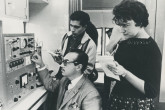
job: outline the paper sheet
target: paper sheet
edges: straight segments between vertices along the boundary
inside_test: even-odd
[[[48,53],[48,51],[42,51],[42,57],[44,64],[49,68],[47,69],[55,71],[51,74],[53,75],[57,74],[57,73],[59,70],[60,65],[54,61],[53,57],[49,54],[51,53]]]
[[[115,79],[120,81],[120,77],[117,75],[116,75],[109,70],[107,66],[109,64],[115,65],[113,56],[98,56],[97,58],[102,68],[106,75],[107,76]]]

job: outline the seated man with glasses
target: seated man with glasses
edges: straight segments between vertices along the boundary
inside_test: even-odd
[[[62,74],[64,77],[60,80],[53,80],[53,78],[49,75],[48,70],[45,66],[43,62],[41,57],[37,54],[34,54],[31,60],[40,66],[39,73],[38,73],[44,86],[46,90],[51,91],[56,91],[57,88],[59,88],[58,92],[58,96],[56,106],[56,110],[101,110],[101,98],[98,92],[92,83],[87,78],[83,76],[83,73],[87,66],[88,62],[88,55],[84,52],[81,50],[76,49],[74,50],[73,50],[67,54],[66,55],[62,61],[61,68],[62,66]]]

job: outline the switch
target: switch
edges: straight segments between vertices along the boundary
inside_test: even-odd
[[[14,61],[12,63],[14,68],[16,66],[16,62]]]
[[[16,55],[13,55],[13,58],[16,58]]]
[[[17,40],[13,39],[12,43],[18,42],[17,41]]]
[[[13,49],[11,50],[15,51],[19,49],[19,47],[13,47]]]
[[[31,86],[31,89],[34,89],[34,86]]]
[[[24,59],[20,60],[23,62],[21,63],[24,63]]]
[[[9,66],[11,69],[13,66],[13,65],[10,61]]]
[[[18,60],[16,61],[15,62],[15,66],[18,66],[19,64]]]
[[[18,98],[14,98],[14,102],[17,102],[18,100]]]
[[[33,76],[36,76],[36,73],[33,73]]]
[[[30,48],[35,47],[31,44],[28,44],[28,47],[32,47]]]
[[[29,72],[29,77],[31,77],[32,76]]]
[[[17,80],[16,79],[15,84],[19,84],[19,80]]]

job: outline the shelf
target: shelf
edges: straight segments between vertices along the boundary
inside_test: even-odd
[[[49,0],[29,0],[30,3],[49,3]]]
[[[46,100],[47,94],[46,89],[45,91],[44,87],[39,87],[26,97],[20,102],[16,104],[16,105],[9,109],[12,110],[37,110],[39,107],[39,105],[40,107],[45,100]]]

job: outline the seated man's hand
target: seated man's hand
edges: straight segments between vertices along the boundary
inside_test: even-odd
[[[45,66],[44,65],[43,61],[40,55],[37,54],[39,53],[35,53],[32,57],[32,59],[31,60],[35,63],[39,65],[41,67]]]

